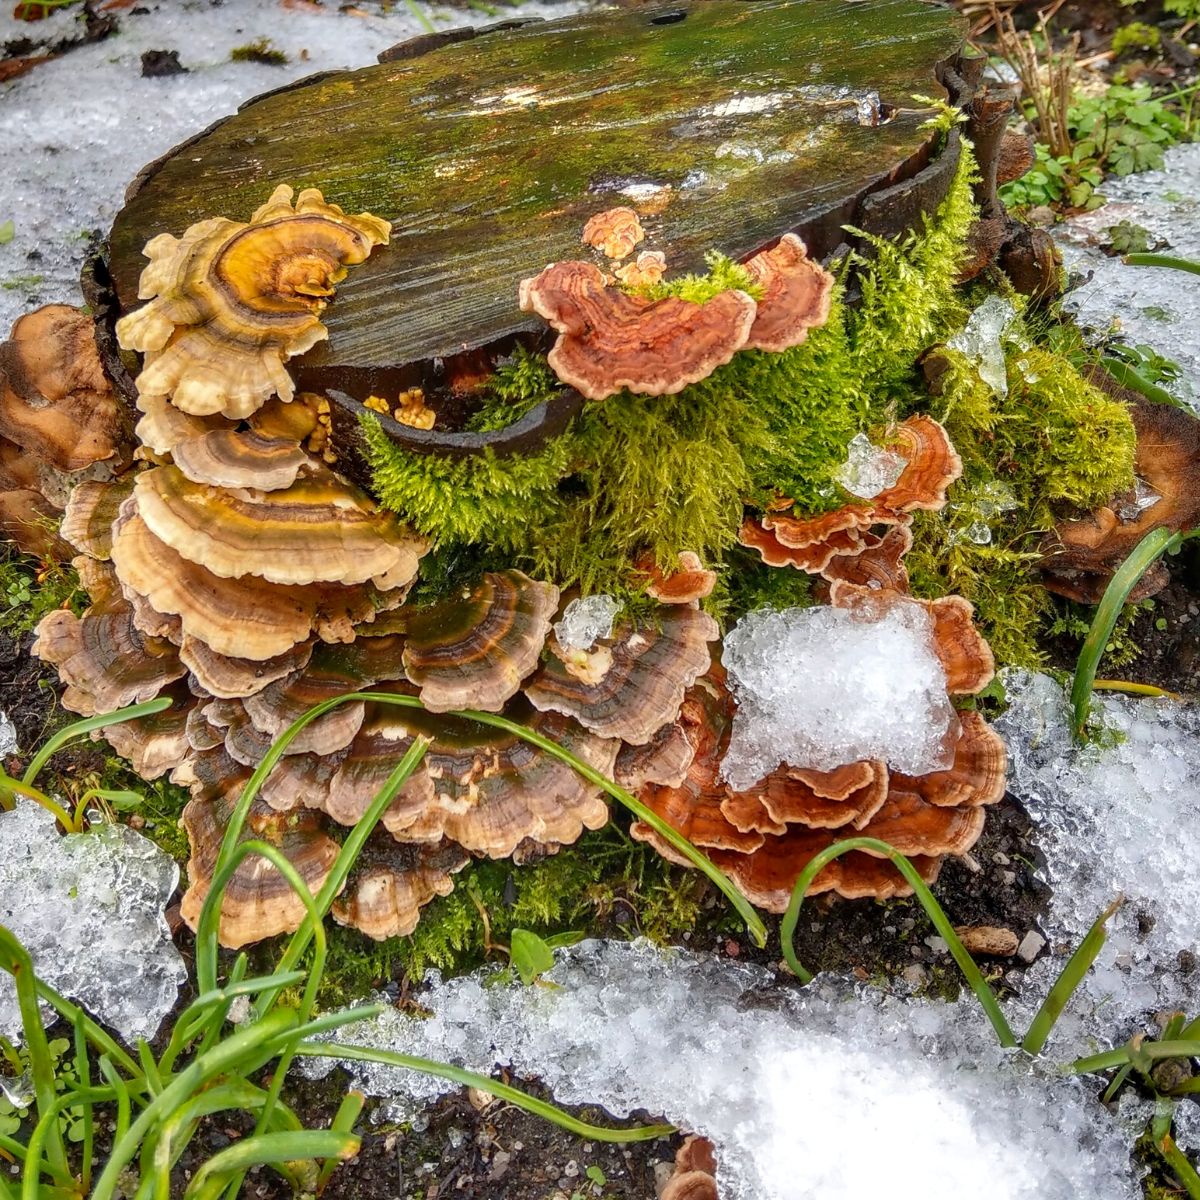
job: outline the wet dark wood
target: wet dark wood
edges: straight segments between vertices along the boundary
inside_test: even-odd
[[[148,168],[135,183],[110,235],[109,260],[119,310],[133,308],[145,241],[212,215],[245,218],[280,183],[316,187],[349,210],[369,209],[393,221],[393,242],[350,273],[326,315],[331,338],[295,364],[299,373],[352,392],[403,381],[404,368],[490,344],[540,325],[517,311],[517,283],[552,260],[580,255],[580,227],[590,214],[621,202],[640,209],[649,236],[645,247],[667,250],[672,270],[696,270],[711,247],[742,257],[794,229],[822,256],[837,248],[846,222],[898,233],[943,196],[953,158],[938,162],[917,94],[944,96],[937,69],[961,44],[964,24],[953,12],[924,0],[693,0],[676,5],[597,13],[416,47],[421,52],[358,71],[322,76],[261,98]]]

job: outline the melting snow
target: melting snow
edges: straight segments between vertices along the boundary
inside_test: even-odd
[[[1007,395],[1008,385],[1003,340],[1016,314],[1011,302],[993,294],[982,302],[970,317],[965,329],[951,337],[946,344],[951,348],[960,351],[975,363],[981,379],[999,396]]]
[[[859,433],[848,444],[848,457],[836,476],[837,481],[848,493],[861,498],[870,499],[896,485],[908,461],[896,451],[874,446],[865,434]]]
[[[1090,1037],[1115,1046],[1144,1025],[1149,1013],[1179,1008],[1200,1016],[1200,978],[1191,955],[1200,949],[1200,886],[1196,872],[1200,823],[1200,710],[1175,702],[1098,694],[1094,705],[1106,731],[1103,744],[1077,749],[1070,740],[1069,703],[1065,690],[1049,676],[1011,671],[1004,676],[1010,708],[996,725],[1009,745],[1011,760],[1010,790],[1024,802],[1037,826],[1037,842],[1046,859],[1052,890],[1047,931],[1062,953],[1039,963],[1026,978],[1026,988],[1040,993],[1099,913],[1120,893],[1129,901],[1109,923],[1110,936],[1098,962],[1053,1036],[1062,1049],[1077,1049]]]
[[[427,29],[407,5],[342,13],[337,5],[288,7],[259,0],[226,0],[219,4],[168,3],[117,12],[118,32],[95,44],[78,47],[0,87],[0,223],[14,221],[14,240],[0,247],[0,335],[20,314],[46,302],[80,303],[78,279],[92,229],[106,232],[123,201],[125,188],[143,166],[255,96],[316,72],[372,65],[380,51]],[[0,19],[0,42],[28,36],[68,37],[77,23],[78,7],[58,15],[53,25],[15,21],[8,2]],[[163,78],[142,78],[140,57],[147,50],[177,49],[187,73]],[[290,58],[284,66],[229,61],[231,50],[263,38]],[[528,0],[520,5],[520,17],[561,17],[583,8],[576,0],[557,3]],[[418,6],[442,27],[490,21],[468,11],[453,14]],[[244,219],[249,213],[230,213],[221,215]]]
[[[1170,269],[1131,267],[1099,250],[1106,229],[1127,220],[1171,245],[1163,253],[1193,259],[1200,257],[1200,143],[1175,146],[1166,151],[1164,169],[1107,181],[1101,189],[1108,202],[1104,207],[1058,226],[1054,231],[1068,269],[1092,278],[1068,294],[1067,303],[1081,324],[1105,334],[1116,320],[1126,342],[1148,345],[1183,368],[1180,380],[1162,385],[1193,406],[1200,409],[1200,278]]]
[[[857,620],[848,611],[826,607],[752,612],[739,621],[725,639],[723,659],[738,709],[722,771],[732,788],[745,789],[782,764],[823,770],[862,759],[877,758],[910,775],[945,767],[946,736],[953,716],[944,671],[934,651],[931,618],[923,607],[903,604],[876,621]]]
[[[612,637],[614,618],[622,609],[621,603],[608,594],[597,594],[583,598],[577,598],[570,601],[563,612],[563,617],[553,625],[555,637],[562,648],[571,650],[590,651],[598,639]]]
[[[145,837],[123,825],[105,824],[86,833],[58,836],[52,814],[35,803],[18,797],[14,810],[0,813],[0,921],[29,949],[37,975],[129,1039],[153,1036],[187,978],[186,966],[172,942],[163,911],[178,883],[178,868],[171,858]],[[20,1037],[21,1023],[10,976],[0,970],[0,1036]]]
[[[561,1103],[600,1103],[619,1117],[641,1108],[711,1136],[717,1144],[721,1200],[858,1200],[880,1194],[895,1200],[1075,1200],[1079,1197],[1132,1200],[1141,1193],[1128,1164],[1126,1134],[1094,1099],[1094,1089],[1001,1051],[972,998],[953,1005],[905,1002],[826,978],[802,991],[769,991],[773,978],[767,970],[634,944],[589,941],[564,953],[548,978],[559,987],[486,986],[479,975],[436,984],[420,999],[435,1015],[420,1021],[389,1009],[378,1019],[338,1032],[346,1040],[437,1058],[488,1073],[497,1062],[545,1080]],[[394,1115],[410,1115],[449,1085],[411,1072],[348,1062],[355,1083],[371,1094],[398,1098]],[[310,1059],[306,1069],[318,1074],[326,1064]]]

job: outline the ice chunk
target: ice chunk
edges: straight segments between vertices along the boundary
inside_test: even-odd
[[[781,764],[824,770],[861,759],[878,758],[906,774],[917,774],[947,766],[946,742],[954,712],[947,695],[945,673],[934,649],[931,617],[919,604],[898,605],[877,621],[858,620],[849,611],[827,607],[751,612],[736,624],[725,639],[723,659],[738,709],[722,770],[733,788],[745,789]]]
[[[1032,994],[1045,989],[1063,964],[1062,954],[1077,944],[1097,915],[1120,893],[1129,900],[1109,923],[1110,936],[1095,966],[1053,1035],[1065,1053],[1089,1040],[1115,1045],[1146,1025],[1155,1010],[1196,1009],[1196,986],[1179,954],[1200,950],[1200,887],[1195,866],[1200,857],[1200,710],[1178,702],[1098,695],[1093,705],[1103,733],[1081,749],[1070,738],[1070,709],[1065,689],[1047,675],[1006,671],[1003,679],[1010,706],[996,724],[1009,746],[1012,770],[1010,788],[1028,807],[1048,867],[1052,892],[1046,930],[1059,954],[1045,957],[1026,975],[1025,986]]]
[[[173,944],[163,912],[179,881],[176,863],[148,839],[123,825],[106,824],[85,833],[58,836],[52,814],[33,802],[18,798],[14,810],[0,813],[0,921],[29,949],[37,975],[128,1038],[152,1037],[187,977],[185,965]],[[19,1037],[21,1024],[11,977],[0,971],[0,1036]]]
[[[1011,303],[998,295],[991,295],[972,313],[964,330],[952,336],[947,343],[950,348],[960,351],[975,363],[981,379],[999,396],[1007,395],[1008,386],[1003,341],[1016,313]]]
[[[18,748],[18,739],[15,726],[5,712],[0,711],[0,757],[5,757],[15,753]]]
[[[1157,504],[1163,497],[1143,480],[1137,477],[1132,495],[1118,502],[1115,510],[1118,517],[1124,522],[1130,522],[1138,520],[1142,513]]]
[[[608,594],[598,594],[574,599],[568,603],[561,619],[553,625],[556,640],[565,649],[590,651],[598,639],[611,637],[615,618],[622,608],[621,603]]]
[[[377,1019],[337,1030],[338,1039],[436,1058],[484,1072],[509,1063],[519,1075],[541,1077],[560,1102],[600,1104],[621,1118],[638,1108],[704,1133],[716,1142],[721,1200],[853,1200],[886,1195],[891,1200],[954,1200],[973,1194],[992,1200],[1134,1200],[1142,1194],[1130,1165],[1126,1130],[1095,1098],[1095,1088],[1017,1055],[1002,1053],[970,994],[954,1004],[904,1000],[826,978],[799,992],[772,988],[770,1006],[756,1002],[774,977],[762,968],[660,950],[649,945],[588,941],[563,953],[548,978],[559,987],[486,986],[486,974],[436,984],[420,1000],[434,1014],[422,1021],[390,1009]],[[395,1098],[389,1116],[408,1116],[451,1085],[409,1072],[348,1061],[351,1078],[368,1093]],[[306,1058],[302,1068],[315,1074],[328,1067]]]
[[[860,498],[869,499],[896,485],[908,461],[896,451],[874,446],[864,433],[859,433],[849,442],[847,459],[836,475],[837,482],[848,492]]]

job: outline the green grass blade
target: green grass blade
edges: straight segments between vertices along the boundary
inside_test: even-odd
[[[26,1048],[29,1057],[39,1120],[52,1110],[56,1097],[56,1083],[54,1065],[42,1021],[32,959],[24,947],[10,930],[0,924],[0,963],[13,977]],[[56,1120],[46,1137],[46,1157],[52,1172],[58,1176],[69,1175],[66,1153]],[[38,1158],[26,1169],[33,1175],[35,1186],[41,1169]]]
[[[578,1120],[556,1106],[528,1095],[518,1089],[487,1076],[433,1060],[396,1052],[334,1042],[324,1043],[301,1042],[294,1050],[298,1056],[323,1057],[368,1062],[409,1069],[449,1080],[462,1086],[473,1087],[497,1097],[590,1141],[615,1142],[641,1142],[669,1136],[676,1130],[672,1125],[651,1125],[620,1129],[607,1129]]]
[[[863,850],[890,859],[913,889],[919,901],[940,935],[947,943],[949,950],[996,1032],[1001,1046],[1016,1047],[1017,1040],[999,1005],[995,995],[962,943],[942,908],[911,862],[886,842],[871,837],[854,837],[836,843],[814,857],[803,870],[796,882],[781,927],[782,951],[790,969],[804,983],[810,982],[813,976],[800,963],[795,952],[794,937],[801,907],[809,886],[824,867],[848,851]]]
[[[1180,544],[1185,536],[1161,527],[1145,535],[1117,570],[1106,588],[1080,652],[1074,676],[1071,694],[1075,739],[1084,740],[1094,682],[1099,664],[1128,595],[1150,566],[1169,549]]]
[[[1132,253],[1125,256],[1123,260],[1127,265],[1164,268],[1200,275],[1200,261],[1185,259],[1180,257],[1153,253]]]
[[[196,1173],[184,1194],[186,1200],[193,1200],[215,1194],[224,1188],[224,1179],[246,1171],[252,1166],[294,1162],[305,1159],[334,1158],[343,1161],[357,1154],[361,1141],[357,1136],[331,1130],[308,1130],[304,1131],[252,1135],[221,1151],[208,1160]]]
[[[351,1089],[343,1099],[330,1125],[331,1130],[343,1133],[351,1133],[364,1105],[365,1098],[362,1092]],[[323,1165],[317,1179],[317,1194],[320,1195],[338,1164],[337,1160],[329,1159]]]
[[[1100,360],[1101,365],[1106,373],[1122,386],[1137,392],[1153,403],[1182,408],[1180,401],[1165,389],[1148,380],[1130,364],[1108,355]]]
[[[171,706],[170,698],[159,698],[125,708],[109,714],[92,717],[76,722],[52,736],[34,756],[22,778],[22,782],[28,785],[33,783],[48,760],[60,749],[74,740],[111,725],[164,711]]]
[[[84,1104],[82,1111],[82,1127],[80,1171],[81,1190],[85,1195],[90,1190],[94,1143],[94,1116],[92,1104]],[[75,1074],[78,1087],[84,1090],[91,1089],[91,1073],[86,1031],[83,1015],[79,1013],[74,1023]]]
[[[540,748],[570,766],[578,773],[603,790],[641,820],[655,829],[656,833],[675,848],[708,877],[726,897],[742,919],[755,945],[761,948],[766,945],[766,930],[758,914],[729,878],[689,841],[623,788],[549,738],[497,714],[465,710],[444,715],[470,720],[505,730]],[[368,699],[387,704],[405,707],[423,707],[417,697],[381,693],[366,695]]]
[[[1061,972],[1035,1015],[1021,1044],[1026,1052],[1035,1056],[1040,1054],[1054,1026],[1094,962],[1107,937],[1106,923],[1124,902],[1124,897],[1118,897],[1098,917]]]

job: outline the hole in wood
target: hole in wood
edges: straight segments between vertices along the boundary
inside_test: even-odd
[[[686,19],[687,13],[681,10],[673,10],[656,16],[651,18],[649,23],[656,25],[668,25],[680,22]]]

